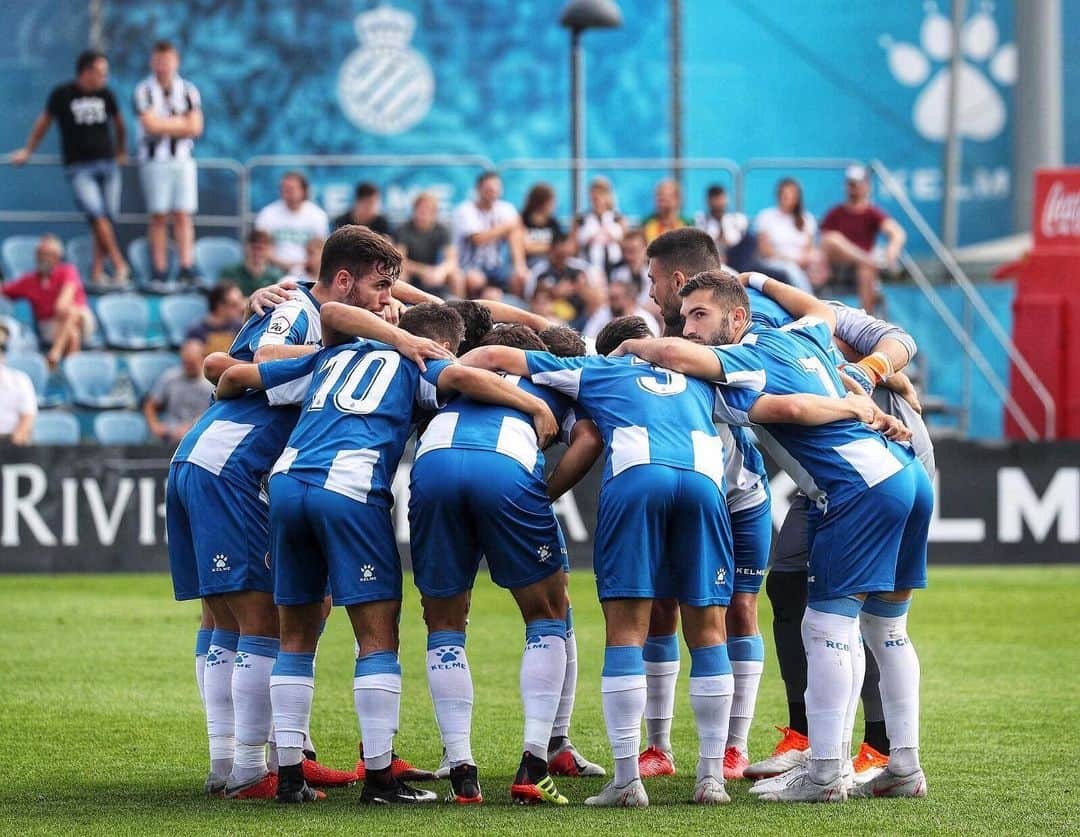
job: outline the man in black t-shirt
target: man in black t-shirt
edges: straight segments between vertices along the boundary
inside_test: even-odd
[[[376,233],[388,239],[392,238],[390,225],[385,216],[381,214],[381,193],[379,188],[376,184],[369,182],[361,182],[355,187],[354,204],[350,209],[333,220],[332,228],[335,230],[343,226],[353,224],[366,226]]]
[[[414,200],[412,217],[396,229],[394,236],[404,259],[403,276],[409,283],[429,293],[445,298],[449,296],[465,296],[464,277],[459,268],[456,251],[447,227],[438,221],[438,200],[430,193],[422,193]]]
[[[112,224],[119,211],[121,181],[117,165],[127,161],[125,124],[113,93],[106,86],[109,62],[101,51],[89,50],[80,54],[76,61],[76,79],[51,90],[44,110],[35,121],[25,147],[13,153],[12,162],[16,165],[25,164],[55,119],[58,123],[66,176],[71,186],[76,204],[87,217],[95,241],[91,278],[94,283],[104,283],[103,257],[107,256],[113,265],[113,280],[120,284],[126,283],[131,273],[117,244]],[[115,141],[109,126],[110,120],[115,128]]]

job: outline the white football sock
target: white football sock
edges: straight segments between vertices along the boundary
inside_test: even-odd
[[[366,769],[370,771],[382,770],[390,766],[392,760],[393,740],[398,728],[400,709],[401,685],[401,671],[396,652],[383,651],[367,654],[357,659],[353,684],[354,702],[364,746],[364,760]]]
[[[270,692],[273,722],[273,746],[278,764],[287,766],[299,764],[303,761],[306,742],[306,730],[309,724],[315,684],[314,675],[314,653],[281,652],[271,674],[270,681]]]
[[[471,748],[471,728],[473,704],[473,685],[465,651],[465,633],[454,631],[436,631],[429,634],[427,646],[427,679],[436,717],[447,759],[452,767],[465,763],[474,763]]]
[[[195,650],[195,674],[198,688],[201,700],[205,709],[206,702],[205,697],[204,682],[206,663],[206,659],[213,631],[207,628],[200,628],[197,632]]]
[[[220,777],[227,778],[231,772],[235,748],[234,709],[232,691],[232,679],[239,633],[214,629],[207,655],[203,684],[211,766],[211,771]]]
[[[639,777],[638,759],[641,737],[641,721],[646,702],[646,680],[641,648],[634,646],[610,646],[605,649],[605,659],[601,683],[603,715],[615,763],[614,785],[621,787]]]
[[[910,602],[890,602],[870,597],[860,619],[864,638],[875,657],[880,671],[880,692],[890,746],[889,771],[898,775],[907,775],[919,769],[919,706],[920,666],[917,653],[907,633],[907,610]]]
[[[270,676],[278,653],[279,639],[259,636],[240,636],[234,668],[232,686],[234,705],[236,746],[232,773],[230,777],[232,784],[241,784],[267,773],[266,750],[272,726],[272,709],[270,695]]]
[[[576,690],[578,674],[576,634],[573,628],[572,617],[568,610],[565,646],[566,654],[566,663],[562,691],[552,730],[552,738],[568,738],[571,721],[576,697]]]
[[[561,697],[566,668],[565,621],[556,619],[533,620],[526,624],[526,641],[521,663],[519,681],[524,711],[524,749],[538,758],[547,760],[548,746]]]
[[[754,715],[757,697],[764,666],[764,642],[760,634],[748,636],[728,636],[727,648],[734,680],[734,693],[731,707],[726,747],[734,747],[745,756],[748,751],[748,736]]]
[[[673,719],[676,689],[680,667],[678,635],[648,636],[643,649],[644,666],[647,685],[647,698],[644,713],[648,745],[669,753],[672,749],[670,734]]]
[[[699,741],[698,779],[711,776],[722,781],[724,754],[729,732],[729,718],[735,686],[727,650],[725,644],[691,649],[690,699],[695,718]]]
[[[820,784],[830,784],[838,778],[842,769],[843,732],[852,685],[852,666],[850,640],[859,602],[848,597],[809,604],[802,623],[802,636],[807,659],[807,683],[805,698],[809,737],[812,754],[809,764],[810,778]],[[817,607],[829,607],[841,612],[824,612]]]
[[[859,622],[857,618],[852,626],[849,644],[851,650],[852,668],[852,685],[845,716],[842,744],[842,759],[851,759],[853,730],[861,695],[866,666],[865,651],[862,640]]]

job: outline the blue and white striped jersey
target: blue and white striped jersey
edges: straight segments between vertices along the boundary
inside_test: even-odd
[[[174,462],[191,462],[245,489],[257,490],[259,483],[281,453],[299,415],[299,409],[276,389],[265,392],[249,392],[238,398],[214,402],[182,439],[173,457]],[[249,319],[237,336],[230,350],[231,357],[251,363],[258,348],[268,345],[315,345],[322,339],[318,304],[305,288],[290,292],[291,299],[269,312]]]
[[[724,445],[727,489],[726,499],[730,513],[757,507],[767,499],[767,491],[765,486],[768,476],[764,461],[751,438],[748,430],[740,426],[719,422],[716,427]]]
[[[416,459],[433,450],[447,448],[480,450],[501,453],[519,462],[526,470],[543,480],[545,465],[544,456],[538,445],[531,417],[527,414],[506,406],[479,402],[464,396],[459,396],[450,402],[433,417],[417,443]],[[565,395],[553,389],[535,384],[518,376],[506,376],[506,380],[544,401],[551,410],[560,427],[560,440],[569,445],[569,436],[578,417],[574,402]]]
[[[713,385],[648,363],[634,356],[615,358],[592,356],[560,358],[545,352],[530,351],[526,353],[531,380],[536,384],[550,387],[575,400],[596,424],[605,442],[606,459],[603,478],[604,482],[632,467],[644,464],[657,464],[702,473],[710,478],[725,492],[723,443],[713,423],[716,390]]]
[[[833,338],[827,325],[818,319],[807,317],[776,330],[753,324],[738,344],[712,348],[724,367],[725,381],[719,389],[720,416],[732,424],[748,425],[748,412],[762,394],[782,395],[804,393],[841,397],[844,388],[827,352]],[[855,420],[843,420],[816,427],[774,423],[762,429],[762,437],[769,436],[790,456],[790,461],[780,463],[800,486],[821,508],[841,504],[891,476],[913,461],[913,454],[907,448],[888,442],[883,436]]]
[[[393,503],[391,483],[419,409],[438,410],[437,380],[449,361],[427,360],[425,372],[390,346],[376,341],[359,340],[328,348],[300,358],[259,363],[260,376],[268,391],[275,391],[303,405],[294,429],[271,474],[286,472],[302,482],[327,488],[361,503],[389,506]]]

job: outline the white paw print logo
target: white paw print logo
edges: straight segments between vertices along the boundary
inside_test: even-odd
[[[366,582],[375,580],[375,571],[373,566],[369,564],[362,565],[360,572],[361,574],[361,580]]]
[[[726,579],[726,570],[722,568],[716,571],[716,575],[715,584],[719,586],[724,584]]]
[[[540,545],[536,551],[540,562],[545,562],[549,559],[551,555],[551,551],[548,545]]]
[[[1011,86],[1017,78],[1017,49],[1014,43],[999,45],[999,29],[992,16],[993,4],[985,1],[964,25],[961,34],[962,61],[960,66],[958,129],[960,137],[984,141],[993,139],[1002,133],[1007,119],[1006,105],[1002,94],[990,79],[1003,86]],[[886,51],[889,69],[893,77],[904,85],[914,87],[924,84],[914,104],[913,123],[919,134],[927,140],[942,141],[946,140],[949,91],[951,72],[948,65],[938,67],[931,78],[935,62],[949,62],[953,31],[951,21],[940,12],[935,2],[925,3],[926,16],[920,30],[920,46],[898,41],[885,34],[878,41]]]
[[[213,572],[220,572],[229,571],[228,558],[226,555],[218,553],[213,559]]]

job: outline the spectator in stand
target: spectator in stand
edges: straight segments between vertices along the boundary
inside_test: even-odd
[[[218,277],[213,277],[218,281],[236,284],[244,296],[250,296],[256,289],[276,283],[283,277],[284,273],[270,262],[272,240],[269,234],[263,230],[252,229],[245,238],[244,260],[237,264],[224,268]]]
[[[576,248],[574,241],[568,235],[560,234],[553,242],[548,258],[536,264],[530,275],[529,285],[532,297],[541,288],[548,288],[553,296],[552,311],[555,316],[579,330],[584,324],[588,316],[601,306],[604,300],[603,282],[588,262],[574,255]]]
[[[556,196],[553,188],[548,183],[537,183],[529,191],[521,212],[524,234],[524,245],[527,265],[531,267],[549,254],[553,240],[562,234],[561,226],[555,216]]]
[[[646,218],[642,226],[647,245],[660,235],[674,229],[685,227],[690,225],[688,220],[681,216],[681,188],[677,181],[671,180],[663,180],[656,185],[654,196],[654,213]]]
[[[732,264],[729,253],[737,248],[746,238],[749,228],[747,216],[741,213],[728,211],[728,195],[723,185],[715,184],[708,187],[706,195],[708,211],[699,213],[695,217],[695,226],[709,234],[716,243],[723,263]],[[735,269],[741,269],[742,265],[734,264]]]
[[[205,317],[188,331],[185,340],[196,340],[201,343],[204,356],[216,351],[228,352],[242,325],[245,306],[245,299],[239,288],[233,282],[221,282],[213,287],[208,294],[209,311]]]
[[[180,265],[179,276],[180,281],[194,281],[197,277],[194,261],[194,216],[198,203],[197,171],[193,155],[194,140],[202,134],[204,126],[200,95],[196,87],[178,75],[180,59],[177,49],[171,42],[162,40],[154,45],[150,62],[152,73],[135,88],[134,109],[138,119],[138,153],[141,181],[147,209],[151,216],[148,233],[153,273],[150,281],[165,281],[168,266],[167,227],[170,216]]]
[[[8,299],[25,299],[30,303],[39,333],[50,348],[46,356],[50,368],[54,370],[65,357],[81,350],[83,341],[93,333],[95,320],[88,306],[84,286],[73,264],[62,262],[63,245],[56,235],[46,234],[39,239],[35,253],[36,261],[35,270],[4,284],[0,290]]]
[[[0,323],[0,447],[8,443],[19,446],[29,445],[32,440],[33,427],[37,413],[37,399],[33,384],[29,376],[24,372],[7,366],[5,362],[9,334],[6,327]]]
[[[343,226],[353,224],[366,226],[374,232],[387,238],[392,238],[390,223],[381,212],[381,193],[379,188],[376,184],[369,182],[361,182],[355,187],[354,202],[350,209],[333,220],[333,229],[335,230]]]
[[[180,350],[181,366],[169,369],[162,373],[144,400],[142,409],[150,431],[158,439],[175,445],[208,407],[214,387],[203,375],[203,344],[197,339],[186,339]]]
[[[88,49],[77,58],[75,80],[54,88],[49,95],[45,110],[36,118],[25,146],[12,154],[11,161],[16,165],[24,164],[41,141],[54,119],[58,122],[66,178],[70,183],[77,206],[87,216],[94,242],[91,280],[96,284],[105,284],[107,277],[103,270],[103,258],[107,255],[113,266],[113,281],[123,285],[130,279],[130,269],[117,243],[112,223],[119,211],[121,184],[118,166],[127,162],[125,121],[112,92],[107,86],[109,64],[103,53]],[[115,130],[115,141],[109,126],[110,120]]]
[[[649,260],[646,254],[646,243],[644,235],[640,229],[631,229],[626,234],[622,243],[623,261],[612,268],[609,274],[609,281],[634,284],[641,289],[638,299],[639,303],[650,311],[654,310],[655,306],[650,297],[652,282],[649,272]]]
[[[801,186],[793,178],[784,178],[777,185],[777,205],[760,211],[753,222],[757,240],[758,255],[765,272],[802,290],[811,293],[822,284],[825,278],[824,266],[821,255],[814,242],[817,226],[814,216],[804,209]]]
[[[497,297],[504,291],[521,296],[528,273],[526,264],[521,220],[513,206],[501,199],[502,181],[496,172],[485,172],[476,179],[475,195],[458,206],[453,215],[453,232],[461,267],[465,275],[466,295],[474,297],[483,295]]]
[[[404,259],[403,273],[407,282],[427,292],[444,298],[464,295],[464,282],[458,266],[456,249],[453,245],[448,228],[438,221],[438,200],[430,193],[422,193],[414,199],[412,216],[397,229],[395,237]]]
[[[304,243],[304,262],[299,268],[286,275],[284,278],[303,283],[312,283],[317,280],[320,268],[322,252],[325,241],[322,237],[312,237]]]
[[[271,262],[284,271],[289,272],[301,269],[306,260],[305,245],[310,238],[325,238],[329,233],[328,215],[317,205],[309,199],[309,183],[301,172],[291,171],[282,176],[280,183],[280,199],[264,207],[256,217],[254,227],[270,234],[274,244]]]
[[[581,332],[584,337],[595,339],[603,327],[613,319],[624,316],[633,315],[640,316],[645,322],[653,336],[662,336],[662,330],[654,315],[643,307],[638,300],[641,292],[640,287],[636,282],[628,282],[612,281],[608,286],[608,303],[595,311],[586,322]]]
[[[575,218],[573,235],[582,256],[596,269],[608,276],[613,267],[623,260],[621,245],[626,232],[625,220],[615,207],[615,197],[610,181],[604,177],[597,177],[592,180],[589,191],[590,209]]]
[[[870,201],[870,183],[867,169],[859,164],[847,168],[845,173],[846,201],[829,210],[821,225],[821,248],[835,275],[853,271],[856,289],[861,307],[869,313],[873,312],[879,300],[878,278],[880,269],[894,270],[906,240],[906,233],[898,223]],[[884,235],[887,241],[884,251],[880,258],[874,255],[875,245],[879,234]]]

